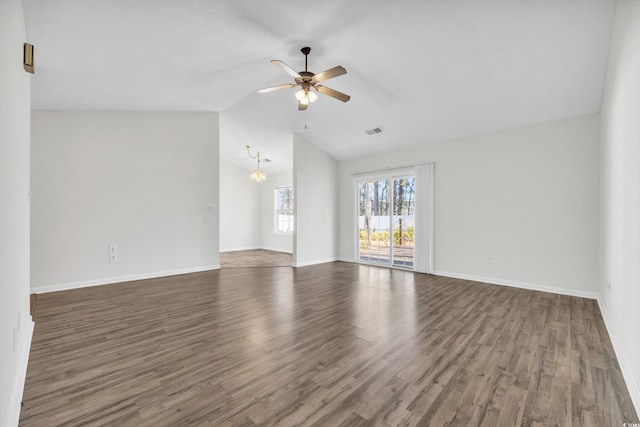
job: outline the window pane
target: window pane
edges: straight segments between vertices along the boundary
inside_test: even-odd
[[[294,199],[293,186],[284,186],[282,187],[276,187],[275,192],[276,209],[275,210],[275,231],[281,233],[292,233],[294,225],[293,211],[294,205]]]

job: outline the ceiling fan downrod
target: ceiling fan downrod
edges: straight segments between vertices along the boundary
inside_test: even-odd
[[[305,56],[305,72],[309,71],[308,70],[307,64],[308,56],[309,52],[310,54],[311,48],[309,47],[303,47],[301,50],[301,51]]]

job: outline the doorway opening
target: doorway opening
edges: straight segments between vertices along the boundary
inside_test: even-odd
[[[268,172],[266,180],[258,183],[251,180],[247,169],[220,158],[220,224],[219,263],[221,268],[250,267],[291,267],[293,260],[293,235],[294,223],[293,210],[294,204],[293,173],[292,169],[282,172]]]

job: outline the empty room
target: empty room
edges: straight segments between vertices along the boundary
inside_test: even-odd
[[[640,421],[640,91],[640,0],[338,1],[325,2],[198,0],[1,0],[0,9],[0,426],[634,426]]]

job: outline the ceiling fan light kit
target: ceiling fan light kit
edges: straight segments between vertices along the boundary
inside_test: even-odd
[[[299,102],[305,105],[309,105],[311,103],[315,102],[318,98],[317,94],[316,94],[308,89],[299,89],[301,90],[297,91],[295,95]]]
[[[308,56],[311,50],[311,47],[304,47],[300,50],[305,56],[305,71],[296,72],[281,60],[272,60],[271,62],[291,76],[294,77],[295,83],[283,84],[258,90],[259,93],[265,93],[299,86],[302,88],[297,91],[295,95],[298,102],[298,110],[306,110],[309,105],[318,99],[316,92],[332,97],[341,101],[346,102],[350,100],[350,96],[343,93],[318,84],[316,84],[347,73],[346,69],[341,66],[337,66],[317,74],[308,71]]]

